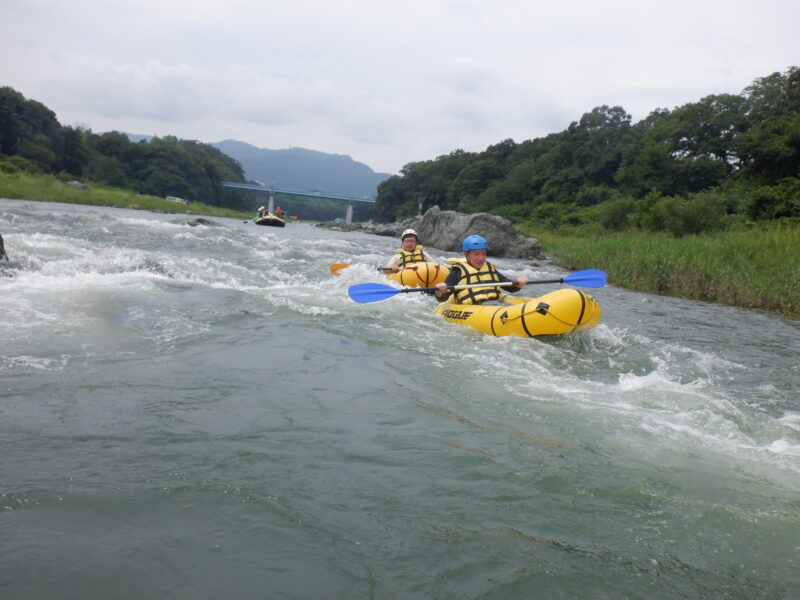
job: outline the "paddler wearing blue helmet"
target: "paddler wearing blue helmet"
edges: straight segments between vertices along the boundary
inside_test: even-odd
[[[498,271],[494,265],[487,262],[488,243],[481,235],[469,235],[463,240],[462,247],[464,258],[447,260],[451,267],[451,271],[446,280],[436,285],[435,294],[439,302],[444,302],[453,294],[453,302],[463,304],[480,304],[493,301],[501,301],[505,291],[513,293],[518,291],[526,285],[528,281],[526,277],[519,277],[513,281]],[[454,286],[475,284],[485,282],[488,286],[452,291]],[[502,287],[492,287],[490,283],[500,283],[503,282],[513,282],[514,286]]]

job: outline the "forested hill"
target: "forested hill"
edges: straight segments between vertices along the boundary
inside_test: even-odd
[[[774,73],[756,80],[741,93],[712,95],[671,110],[658,109],[636,124],[621,106],[600,106],[588,112],[562,132],[516,144],[511,138],[475,154],[458,150],[436,159],[406,164],[400,174],[381,182],[375,210],[376,219],[388,221],[415,215],[421,198],[425,209],[434,205],[467,213],[482,211],[498,214],[533,227],[571,233],[595,233],[633,228],[667,231],[680,235],[722,228],[737,222],[800,217],[800,69],[791,66],[785,73]]]
[[[211,145],[238,161],[242,166],[246,177],[250,180],[256,180],[274,188],[304,191],[315,191],[327,194],[357,197],[375,197],[378,184],[390,177],[389,173],[377,173],[365,164],[354,161],[350,156],[326,153],[302,148],[295,148],[274,150],[258,148],[243,142],[229,139]]]
[[[231,139],[212,145],[170,136],[152,137],[114,131],[97,134],[84,127],[62,126],[51,109],[36,100],[28,99],[11,87],[0,87],[0,171],[13,173],[19,171],[57,175],[65,181],[76,179],[122,188],[159,197],[174,196],[219,207],[253,211],[264,199],[254,194],[222,187],[221,181],[257,180],[276,188],[355,197],[375,197],[378,183],[389,177],[353,160],[349,156],[329,154],[298,148],[283,150],[265,150]],[[292,197],[292,212],[301,218],[327,220],[340,215],[343,208],[336,203],[318,198],[303,200]],[[358,205],[357,218],[365,218],[372,211]]]
[[[244,173],[237,162],[212,146],[169,136],[133,142],[125,134],[115,131],[96,135],[86,128],[63,126],[57,120],[54,112],[38,101],[28,99],[10,87],[0,87],[0,170],[7,172],[23,171],[58,175],[64,179],[81,179],[159,197],[174,196],[215,206],[252,211],[258,200],[250,194],[222,187],[223,180],[244,181]]]

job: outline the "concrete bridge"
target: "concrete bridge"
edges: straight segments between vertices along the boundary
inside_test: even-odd
[[[354,197],[335,195],[328,195],[316,192],[307,191],[289,190],[268,187],[263,185],[223,181],[222,186],[230,188],[251,191],[264,194],[268,194],[268,202],[265,204],[269,212],[274,214],[274,200],[273,193],[278,193],[284,195],[299,197],[318,198],[347,202],[345,214],[345,222],[349,224],[352,223],[352,219],[353,207],[355,202],[369,203],[375,203],[375,197]]]

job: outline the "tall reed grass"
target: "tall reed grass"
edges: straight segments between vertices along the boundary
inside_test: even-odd
[[[541,240],[545,251],[554,253],[554,262],[567,269],[600,268],[607,272],[610,283],[637,290],[749,308],[777,311],[787,316],[800,317],[800,224],[775,222],[742,230],[675,238],[665,234],[624,233],[592,238],[570,238],[530,233]]]

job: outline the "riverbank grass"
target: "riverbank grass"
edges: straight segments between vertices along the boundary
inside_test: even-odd
[[[800,224],[774,222],[745,229],[678,238],[663,234],[623,233],[591,238],[567,238],[532,232],[527,233],[539,238],[545,251],[553,254],[554,263],[567,269],[599,268],[607,272],[610,283],[636,290],[736,306],[776,311],[787,316],[800,317]]]
[[[196,202],[187,205],[148,195],[141,195],[131,191],[88,183],[88,189],[80,189],[69,184],[54,176],[20,172],[10,173],[0,172],[0,197],[15,199],[101,206],[111,206],[123,208],[136,208],[148,211],[250,219],[251,214]]]

